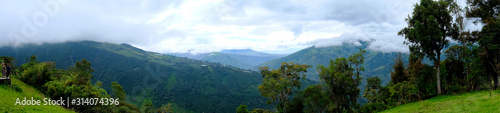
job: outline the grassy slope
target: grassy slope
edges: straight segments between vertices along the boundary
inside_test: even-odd
[[[399,106],[382,112],[389,113],[414,112],[454,112],[452,113],[459,112],[484,112],[488,113],[493,112],[500,112],[500,90],[496,91],[491,91],[492,96],[490,96],[490,92],[488,91],[472,92],[463,94],[455,95],[449,95],[439,96],[423,101],[408,104]]]
[[[55,106],[43,105],[43,99],[47,97],[39,91],[32,87],[16,79],[13,79],[12,82],[14,84],[18,84],[23,91],[20,93],[13,90],[8,87],[10,86],[2,82],[0,86],[0,111],[11,112],[53,112],[64,113],[68,112],[70,113],[75,111],[72,111],[68,110],[61,106]],[[28,105],[24,106],[20,105],[15,105],[16,99],[18,98],[21,100],[25,99],[23,98],[26,97],[28,101],[29,100],[30,100],[32,96],[35,100],[41,100],[41,105],[37,105],[33,106],[33,105],[28,106]]]

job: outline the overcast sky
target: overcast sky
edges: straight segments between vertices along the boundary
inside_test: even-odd
[[[356,40],[373,41],[369,49],[386,52],[408,52],[408,46],[403,44],[404,38],[397,35],[398,31],[406,26],[405,18],[412,12],[413,6],[418,0],[286,0],[131,0],[127,1],[121,0],[41,0],[41,2],[32,2],[32,0],[1,0],[0,9],[0,46],[17,46],[27,43],[47,43],[86,40],[115,43],[128,43],[146,50],[163,53],[182,52],[203,53],[217,51],[224,49],[252,49],[272,53],[291,53],[310,46],[322,47],[341,44],[343,42],[355,42]]]

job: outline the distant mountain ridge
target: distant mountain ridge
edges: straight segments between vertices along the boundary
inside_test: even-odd
[[[273,54],[262,52],[257,51],[250,49],[229,49],[225,50],[222,50],[221,53],[235,54],[240,55],[257,56],[285,56],[288,54]]]
[[[288,54],[273,54],[261,52],[249,49],[232,49],[228,50],[223,50],[220,52],[204,53],[200,54],[182,53],[168,53],[166,54],[173,55],[179,57],[185,57],[193,59],[211,62],[220,63],[226,65],[234,66],[239,68],[251,70],[254,70],[254,67],[260,64],[271,60],[280,58],[285,56]]]

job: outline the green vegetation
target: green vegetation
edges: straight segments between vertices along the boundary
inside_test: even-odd
[[[272,69],[276,69],[279,68],[282,62],[291,62],[309,65],[313,66],[312,69],[317,69],[318,65],[329,65],[328,60],[343,57],[347,57],[357,52],[361,49],[366,50],[366,54],[364,54],[364,59],[365,73],[361,74],[362,77],[378,77],[382,80],[382,84],[387,84],[390,80],[390,70],[393,63],[393,59],[399,54],[395,52],[390,53],[370,50],[368,48],[369,42],[361,42],[362,45],[358,46],[345,43],[341,45],[337,46],[321,47],[317,47],[313,46],[299,51],[285,57],[263,63],[256,67],[268,67]],[[319,72],[314,70],[306,73],[308,79],[319,81]],[[404,63],[408,63],[407,57],[408,59],[409,54],[403,54]],[[362,85],[367,84],[363,80]]]
[[[373,57],[381,54],[374,52],[369,52],[366,56],[362,52],[354,54],[347,59],[339,54],[327,54],[332,53],[345,53],[352,54],[353,48],[345,45],[332,47],[320,48],[311,47],[283,58],[267,62],[260,66],[276,67],[278,62],[290,62],[320,64],[326,62],[317,59],[326,59],[336,56],[335,60],[330,60],[328,67],[318,66],[318,71],[321,84],[308,86],[304,91],[299,91],[288,104],[280,104],[285,107],[289,106],[296,112],[361,112],[366,113],[382,111],[391,108],[396,108],[388,112],[498,112],[498,97],[499,91],[495,90],[500,84],[499,80],[500,70],[500,25],[500,18],[498,16],[500,1],[467,0],[469,7],[463,8],[458,5],[457,1],[451,0],[422,0],[415,5],[414,11],[406,20],[409,24],[397,34],[406,38],[405,44],[409,45],[410,51],[410,56],[400,54],[395,58],[393,66],[379,65],[385,63],[379,61],[384,57]],[[385,78],[380,79],[378,75],[367,76],[363,97],[368,99],[367,103],[359,108],[357,98],[359,97],[362,74],[365,65],[368,73],[375,72],[391,67],[389,79]],[[481,18],[480,22],[485,25],[481,31],[465,31],[464,22],[464,14],[468,18]],[[457,41],[462,43],[448,47],[450,41]],[[422,62],[426,59],[433,61],[432,66]],[[286,110],[278,108],[278,112],[291,112]],[[490,91],[475,92],[489,88]],[[384,81],[388,81],[387,85],[381,85]],[[367,48],[364,44],[359,48]],[[283,86],[293,87],[288,84]],[[315,73],[310,73],[314,77]],[[415,103],[411,102],[422,101]]]
[[[259,68],[262,75],[264,83],[258,87],[260,92],[263,97],[267,97],[269,99],[265,102],[268,104],[272,104],[277,110],[281,112],[286,112],[291,108],[287,108],[290,103],[289,101],[294,92],[294,89],[300,89],[302,85],[300,81],[301,79],[305,79],[306,75],[302,73],[307,72],[307,68],[312,67],[308,65],[293,64],[292,62],[288,63],[284,62],[280,68],[271,70],[267,67]],[[245,107],[246,110],[246,106]]]
[[[79,42],[69,42],[52,44],[30,45],[26,45],[17,48],[5,47],[0,48],[1,54],[12,56],[17,59],[20,63],[29,63],[24,59],[36,54],[37,60],[42,62],[41,64],[49,66],[47,61],[54,62],[52,68],[57,70],[57,67],[68,70],[80,58],[92,63],[92,70],[93,68],[91,83],[95,84],[101,81],[102,83],[100,88],[111,94],[112,90],[111,82],[118,82],[126,93],[127,102],[137,106],[141,106],[144,99],[150,97],[155,108],[155,111],[163,105],[168,103],[172,103],[173,111],[182,110],[196,112],[234,112],[234,108],[242,104],[248,105],[250,109],[257,108],[271,108],[272,106],[266,105],[264,97],[259,96],[258,87],[262,82],[258,73],[253,71],[244,70],[229,66],[225,66],[221,64],[201,61],[144,51],[126,44],[117,44],[103,43],[88,41],[83,41]],[[54,82],[53,86],[66,86],[58,82]],[[127,50],[124,52],[116,52],[119,50]],[[57,73],[52,74],[61,75]]]
[[[9,112],[50,112],[67,113],[71,113],[75,111],[68,110],[61,106],[37,105],[15,105],[15,103],[18,98],[22,100],[25,97],[30,98],[32,97],[37,100],[42,100],[45,98],[49,98],[35,88],[15,78],[13,78],[12,81],[13,85],[15,85],[21,89],[23,91],[16,91],[9,88],[9,85],[2,83],[2,85],[0,85],[0,111]]]
[[[68,70],[60,69],[55,69],[55,62],[44,62],[40,63],[37,59],[35,54],[28,59],[26,59],[27,63],[21,65],[21,71],[13,74],[12,78],[16,78],[33,86],[52,99],[67,98],[73,99],[78,98],[118,98],[117,102],[111,102],[120,104],[116,105],[105,105],[101,104],[93,105],[77,105],[63,106],[73,109],[78,112],[119,112],[117,111],[126,112],[138,112],[138,108],[134,105],[126,103],[126,94],[122,87],[118,83],[114,82],[112,84],[112,96],[108,95],[107,91],[101,89],[102,85],[102,82],[97,82],[93,85],[90,80],[93,78],[92,72],[94,71],[91,67],[91,63],[84,59],[76,62],[74,66],[70,66]],[[15,90],[21,93],[22,89],[18,91],[17,85],[13,85]],[[35,100],[42,100],[40,97]],[[88,102],[86,100],[82,103]]]
[[[358,87],[361,83],[362,77],[360,76],[364,69],[363,62],[364,64],[364,59],[363,55],[367,51],[359,49],[359,52],[349,56],[347,59],[343,57],[330,60],[330,64],[326,67],[321,65],[317,68],[320,73],[321,85],[309,85],[305,90],[301,91],[302,82],[301,79],[305,79],[306,75],[304,74],[310,66],[308,65],[302,65],[291,62],[289,63],[283,62],[280,68],[271,70],[267,67],[262,67],[260,68],[264,83],[258,87],[261,95],[268,98],[267,104],[272,104],[278,112],[354,112],[359,107],[357,101],[360,91]],[[237,112],[246,112],[246,105],[241,105],[237,110]],[[266,112],[263,110],[255,109],[251,112]]]
[[[430,99],[398,106],[388,110],[382,112],[387,113],[395,113],[408,112],[413,113],[413,112],[417,113],[438,112],[458,113],[471,112],[485,112],[489,113],[496,112],[500,112],[500,108],[497,106],[500,106],[500,91],[496,90],[497,91],[491,91],[491,97],[490,95],[490,91],[486,91],[472,92],[462,94],[454,95],[441,95]]]

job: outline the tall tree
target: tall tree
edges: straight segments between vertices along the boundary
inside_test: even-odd
[[[291,62],[289,63],[283,62],[280,68],[276,70],[271,70],[267,67],[263,67],[259,68],[263,78],[263,82],[258,88],[262,96],[269,98],[267,101],[268,104],[273,104],[278,111],[287,111],[287,106],[291,98],[290,97],[293,93],[293,89],[300,89],[302,84],[301,85],[300,79],[305,79],[306,75],[303,73],[307,72],[307,68],[312,67],[309,65],[305,65],[295,64]]]
[[[368,77],[367,80],[367,85],[365,86],[365,90],[363,96],[364,97],[368,99],[370,101],[368,102],[374,103],[378,101],[378,99],[377,101],[379,95],[378,91],[383,87],[379,84],[381,84],[381,80],[377,77]]]
[[[403,62],[401,53],[399,53],[397,57],[398,58],[394,58],[394,63],[396,63],[392,66],[393,68],[393,70],[391,70],[391,80],[392,84],[396,84],[404,81],[408,81],[409,79],[409,78],[405,72],[405,67]]]
[[[484,25],[482,29],[478,34],[476,40],[483,50],[479,53],[481,57],[485,62],[484,66],[486,66],[486,70],[489,80],[493,79],[494,83],[494,90],[500,85],[498,76],[500,75],[500,58],[499,50],[500,52],[499,32],[500,28],[499,23],[500,19],[499,15],[500,11],[500,0],[468,0],[467,3],[470,7],[466,14],[467,18],[479,18],[481,19],[476,19],[475,23],[481,23]]]
[[[479,46],[480,44],[483,48],[483,58],[486,59],[487,63],[485,66],[487,66],[487,75],[488,73],[490,79],[489,80],[493,79],[494,83],[494,85],[493,89],[495,89],[499,86],[499,82],[498,77],[500,74],[500,21],[495,21],[494,23],[490,23],[483,27],[482,31],[480,33]]]
[[[324,91],[322,85],[312,85],[310,86],[309,86],[303,91],[302,96],[304,99],[305,112],[314,113],[322,113],[326,112],[326,110],[325,108],[328,103],[326,102],[328,102],[326,98],[328,98],[328,97]]]
[[[367,51],[360,50],[360,52],[352,55],[347,59],[343,57],[339,58],[335,58],[335,60],[330,60],[330,64],[326,67],[319,65],[318,68],[320,79],[325,83],[326,87],[326,91],[328,95],[330,103],[327,107],[329,111],[342,112],[346,111],[351,112],[352,109],[358,106],[356,102],[360,92],[360,90],[358,87],[360,84],[362,79],[359,75],[364,69],[362,65],[364,60],[363,54]]]
[[[436,69],[437,85],[438,94],[441,94],[441,80],[439,75],[441,54],[442,49],[446,47],[449,43],[448,37],[458,37],[458,31],[457,27],[452,25],[453,18],[450,14],[449,7],[449,3],[445,1],[441,0],[437,1],[429,0],[421,0],[419,4],[415,4],[414,11],[411,16],[405,19],[408,25],[408,26],[399,31],[397,35],[404,36],[406,40],[404,43],[409,45],[410,51],[411,52],[420,57],[426,57],[433,61]]]

